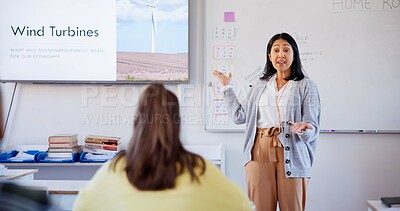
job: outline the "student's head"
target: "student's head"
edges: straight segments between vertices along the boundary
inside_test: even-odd
[[[173,93],[169,91],[161,84],[150,84],[144,91],[140,97],[134,118],[133,133],[132,138],[125,152],[121,153],[114,161],[114,169],[118,161],[122,157],[126,157],[126,165],[125,169],[129,182],[140,190],[163,190],[175,187],[175,181],[176,177],[183,173],[184,169],[188,170],[192,179],[198,181],[198,175],[195,174],[194,168],[200,166],[203,174],[205,168],[204,161],[200,157],[185,150],[180,140],[180,123],[181,123],[178,99]]]
[[[140,97],[134,120],[134,131],[132,144],[140,146],[140,148],[134,148],[140,150],[144,149],[148,147],[148,150],[155,150],[160,149],[165,150],[169,153],[181,145],[179,136],[180,134],[180,124],[179,103],[177,97],[173,93],[169,91],[161,84],[150,84],[144,91]]]
[[[279,64],[275,63],[279,53],[287,53],[284,55],[292,58],[286,58],[291,64],[288,70],[290,71],[290,77],[286,79],[295,80],[300,80],[304,78],[304,75],[300,58],[299,50],[296,42],[292,36],[286,33],[281,33],[273,36],[269,41],[267,45],[266,56],[266,64],[264,70],[263,75],[261,79],[266,79],[268,80],[271,76],[277,72],[277,68],[279,68]],[[277,52],[280,50],[287,50],[288,48],[291,52]]]

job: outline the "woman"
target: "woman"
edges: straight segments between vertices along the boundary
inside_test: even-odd
[[[213,74],[222,84],[223,95],[229,112],[236,124],[246,123],[246,130],[244,150],[244,161],[246,173],[246,180],[249,198],[255,203],[257,211],[271,210],[275,211],[278,203],[281,211],[290,211],[305,210],[306,198],[306,187],[309,179],[319,132],[320,116],[320,100],[317,86],[308,78],[304,75],[297,45],[294,39],[288,33],[281,33],[273,36],[267,44],[267,59],[263,75],[248,94],[246,99],[243,103],[239,102],[232,88],[229,84],[231,76],[227,77],[220,72],[214,70]]]
[[[79,194],[74,206],[74,210],[182,210],[251,210],[251,205],[248,199],[240,187],[227,180],[217,167],[212,163],[193,153],[186,151],[183,147],[180,140],[180,119],[178,99],[173,93],[167,90],[160,84],[152,84],[145,90],[140,99],[134,122],[134,132],[131,140],[125,152],[118,154],[112,161],[107,163],[100,168],[89,183]]]

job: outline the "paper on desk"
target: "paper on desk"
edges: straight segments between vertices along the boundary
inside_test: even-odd
[[[29,154],[21,151],[19,151],[17,155],[14,157],[9,158],[8,160],[13,161],[17,161],[22,160],[20,161],[27,160],[34,160],[34,155]]]
[[[0,176],[6,175],[5,174],[7,170],[7,167],[6,167],[2,164],[0,164]]]
[[[89,160],[106,160],[111,159],[116,155],[108,154],[101,155],[89,154],[89,153],[85,155],[85,158]]]
[[[20,151],[34,150],[43,151],[47,151],[48,147],[47,143],[46,145],[18,145],[14,146],[13,150],[14,149]]]

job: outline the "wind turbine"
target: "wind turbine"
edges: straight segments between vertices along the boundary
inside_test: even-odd
[[[160,0],[156,0],[153,4],[139,0],[131,0],[131,1],[136,3],[145,5],[149,7],[151,11],[152,19],[152,45],[151,52],[154,53],[155,51],[155,44],[157,28],[157,24],[156,20],[155,13],[156,6]]]

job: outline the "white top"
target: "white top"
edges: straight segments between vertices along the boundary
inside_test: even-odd
[[[271,77],[271,78],[268,82],[266,88],[262,94],[258,103],[257,126],[259,128],[280,127],[279,120],[279,115],[280,113],[280,121],[287,121],[286,114],[286,110],[290,94],[292,93],[293,81],[289,81],[278,91],[276,84],[276,74]],[[279,107],[279,113],[277,107],[277,102]]]

